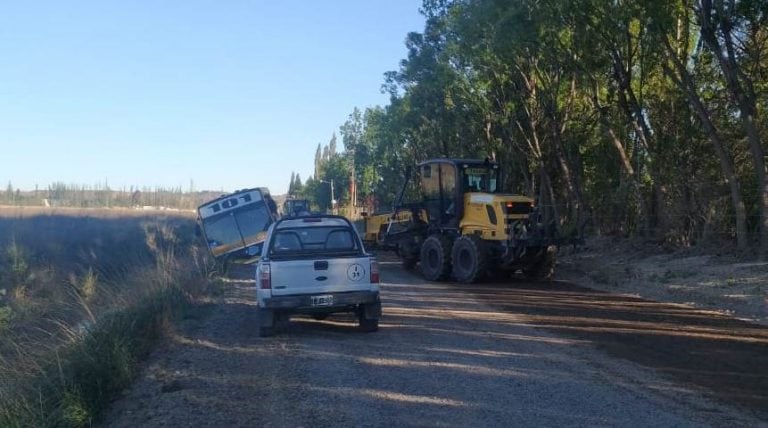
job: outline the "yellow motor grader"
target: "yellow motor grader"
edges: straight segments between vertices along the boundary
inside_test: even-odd
[[[408,183],[403,186],[392,218],[398,218],[400,211],[411,211],[409,227],[395,227],[392,220],[383,238],[384,243],[395,248],[406,268],[412,268],[418,263],[425,278],[434,281],[452,278],[462,283],[472,283],[489,276],[496,276],[520,271],[532,279],[546,279],[552,276],[558,239],[553,228],[543,224],[532,198],[501,192],[501,172],[497,163],[488,160],[466,159],[432,159],[418,165],[418,177],[421,200],[413,203],[402,203]]]

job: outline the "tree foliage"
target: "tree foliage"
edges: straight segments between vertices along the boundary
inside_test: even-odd
[[[764,0],[616,0],[425,0],[421,9],[426,19],[425,30],[406,35],[407,54],[397,70],[386,72],[383,88],[391,96],[389,105],[353,111],[340,130],[344,151],[338,155],[327,147],[317,151],[315,178],[332,176],[340,182],[354,174],[360,203],[375,200],[380,208],[390,206],[409,166],[433,157],[491,157],[500,162],[506,173],[506,191],[531,195],[566,232],[587,226],[600,233],[645,236],[683,245],[710,240],[731,241],[743,248],[752,245],[768,246],[768,173],[764,159],[768,84],[768,3]]]

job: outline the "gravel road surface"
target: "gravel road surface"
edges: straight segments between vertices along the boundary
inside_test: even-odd
[[[192,318],[185,320],[169,342],[152,354],[140,379],[113,404],[102,424],[117,427],[156,426],[669,426],[768,426],[768,330],[678,305],[661,304],[624,296],[596,292],[565,283],[535,284],[520,282],[466,286],[448,283],[430,283],[392,263],[382,263],[384,317],[378,333],[357,333],[351,318],[341,316],[320,321],[295,316],[285,332],[273,338],[258,338],[254,322],[254,293],[246,271],[218,302],[201,308]]]

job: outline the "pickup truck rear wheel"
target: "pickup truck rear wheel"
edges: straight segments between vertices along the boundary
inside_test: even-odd
[[[257,308],[258,330],[258,335],[261,337],[272,337],[275,333],[276,317],[274,311],[270,309],[266,309],[259,307]]]
[[[378,330],[379,318],[371,319],[365,318],[362,312],[359,316],[359,327],[361,331],[366,332],[374,332]]]
[[[380,314],[380,307],[377,307],[376,304],[365,304],[359,306],[357,312],[360,330],[364,332],[373,332],[378,330],[378,326],[379,320],[378,314]],[[370,312],[368,316],[373,316],[373,318],[366,317],[366,312]]]

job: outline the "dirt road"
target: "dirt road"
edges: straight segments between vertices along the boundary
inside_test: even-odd
[[[153,354],[143,375],[112,407],[103,424],[120,427],[149,426],[551,426],[747,426],[768,425],[768,330],[690,308],[591,291],[566,283],[539,284],[521,283],[468,285],[429,283],[391,263],[382,265],[384,316],[379,333],[357,333],[350,319],[338,318],[321,321],[295,317],[286,332],[274,338],[259,339],[254,328],[254,294],[249,281],[234,282],[229,295],[185,322],[171,342]]]

